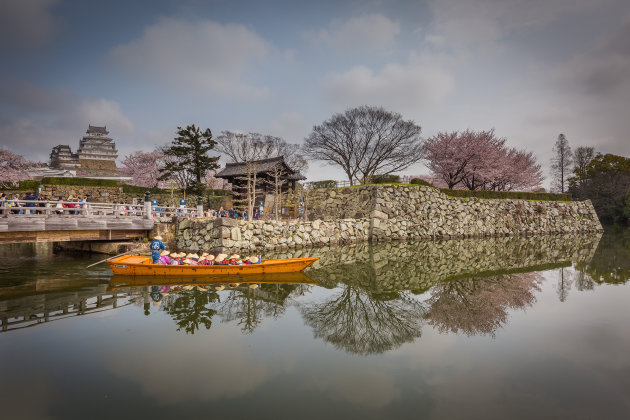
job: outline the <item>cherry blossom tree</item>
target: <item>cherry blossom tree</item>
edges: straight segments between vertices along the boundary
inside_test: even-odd
[[[534,190],[539,188],[544,178],[540,164],[538,164],[532,152],[528,152],[512,148],[506,150],[500,161],[499,169],[489,181],[484,189],[505,191],[518,190]]]
[[[543,180],[541,169],[532,153],[506,147],[506,139],[497,137],[493,129],[485,131],[442,132],[428,139],[425,144],[427,166],[432,172],[432,176],[443,181],[448,188],[466,188],[472,190],[486,189],[493,190],[512,190],[516,189],[529,190],[537,188]]]
[[[121,173],[132,177],[131,184],[143,187],[157,187],[158,181],[161,171],[165,164],[165,156],[160,150],[155,150],[150,152],[137,151],[125,156],[122,161],[123,167],[119,169]]]
[[[38,163],[26,160],[23,156],[14,153],[4,148],[0,148],[0,187],[6,187],[21,181],[31,179],[31,177],[27,171],[28,169],[42,165]]]

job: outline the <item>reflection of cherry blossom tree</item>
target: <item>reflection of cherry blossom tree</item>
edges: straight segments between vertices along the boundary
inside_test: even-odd
[[[441,283],[431,289],[431,297],[425,302],[430,306],[425,318],[428,323],[442,333],[452,332],[457,333],[462,332],[469,336],[489,334],[494,338],[496,330],[504,325],[508,318],[508,309],[524,309],[534,304],[536,300],[533,291],[540,291],[541,278],[538,272],[531,273],[511,274],[479,279],[475,278]]]
[[[339,348],[355,354],[365,355],[382,353],[396,348],[407,342],[412,341],[421,335],[422,317],[424,313],[424,306],[409,293],[394,293],[380,296],[371,294],[360,288],[343,284],[341,293],[324,302],[302,307],[302,314],[306,323],[314,329],[315,337],[321,338]]]

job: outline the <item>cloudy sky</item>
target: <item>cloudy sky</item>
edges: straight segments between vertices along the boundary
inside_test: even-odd
[[[122,155],[138,149],[148,150],[172,140],[177,126],[195,123],[218,134],[223,130],[255,131],[281,136],[290,142],[302,142],[313,126],[348,108],[365,104],[382,106],[420,124],[425,138],[444,130],[493,128],[513,146],[532,150],[547,168],[552,146],[559,133],[564,133],[572,146],[593,145],[599,151],[630,156],[630,3],[626,0],[402,0],[294,1],[182,0],[176,1],[0,0],[0,145],[33,159],[46,160],[52,146],[67,143],[75,150],[88,124],[107,126]],[[307,174],[310,179],[343,179],[342,172],[314,163]],[[416,165],[405,173],[426,173],[424,165]]]

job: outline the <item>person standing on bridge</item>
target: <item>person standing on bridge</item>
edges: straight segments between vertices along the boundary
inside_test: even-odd
[[[160,256],[160,251],[165,250],[166,248],[162,241],[164,239],[159,235],[158,235],[154,237],[154,239],[150,244],[151,253],[152,253],[153,264],[157,264]]]

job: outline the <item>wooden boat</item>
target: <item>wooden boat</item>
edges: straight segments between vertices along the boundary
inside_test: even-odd
[[[303,271],[307,267],[319,259],[317,258],[303,258],[263,260],[258,264],[228,265],[211,265],[207,266],[199,265],[170,265],[152,264],[152,257],[127,255],[107,260],[110,267],[115,275],[142,276],[224,276],[297,272]]]
[[[110,291],[132,287],[169,286],[182,286],[186,285],[211,287],[215,286],[238,283],[244,285],[248,285],[253,283],[264,284],[295,285],[293,284],[316,285],[318,284],[304,272],[292,272],[290,273],[278,273],[228,276],[166,276],[162,277],[156,276],[136,276],[116,275],[110,281],[108,290]]]

